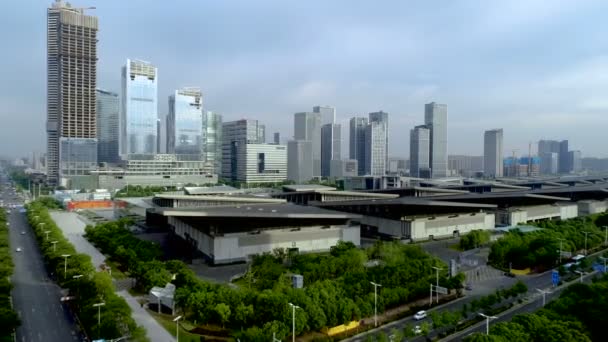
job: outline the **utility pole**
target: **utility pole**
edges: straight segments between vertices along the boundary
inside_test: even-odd
[[[482,313],[478,313],[478,314],[486,319],[486,335],[489,335],[489,323],[490,319],[497,319],[497,317],[495,316],[489,316]]]
[[[377,327],[377,288],[383,286],[381,285],[373,282],[369,282],[374,286],[374,323],[375,325],[373,326]]]
[[[295,342],[295,310],[300,307],[291,303],[287,303],[291,306],[292,310],[292,341]]]
[[[176,342],[179,342],[179,321],[182,317],[181,315],[173,319],[174,322],[176,322]]]
[[[544,307],[546,303],[546,294],[550,293],[552,293],[546,290],[538,289],[539,288],[535,289],[540,292],[541,294],[542,292],[543,300],[543,305],[542,303],[543,307]]]
[[[439,278],[439,271],[443,269],[433,266],[432,268],[436,270],[436,291],[439,286],[439,282],[438,284]],[[439,294],[440,293],[436,292],[436,301],[438,304],[438,300]],[[432,303],[432,299],[431,297],[431,301]],[[432,292],[431,293],[432,295]]]
[[[558,238],[558,239],[560,242],[559,258],[559,262],[560,266],[562,262],[563,243],[564,240],[565,242],[565,239],[563,238]]]
[[[588,254],[587,247],[587,241],[588,235],[590,232],[585,231],[581,232],[585,234],[585,247],[584,252],[585,250],[585,256],[589,255]]]

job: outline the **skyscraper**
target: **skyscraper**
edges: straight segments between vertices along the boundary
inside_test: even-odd
[[[341,160],[341,125],[329,123],[322,126],[321,131],[321,176],[326,177],[330,177],[331,165],[331,160]]]
[[[385,147],[385,151],[384,153],[386,157],[385,164],[385,170],[388,165],[389,147],[389,132],[388,117],[388,113],[381,111],[377,111],[379,112],[375,112],[369,113],[369,121],[370,123],[374,122],[378,122],[385,126],[384,127],[384,128],[386,136],[386,140],[384,145]]]
[[[503,129],[494,129],[492,130],[485,131],[484,136],[484,173],[486,177],[502,177],[503,173]]]
[[[121,155],[136,154],[155,154],[157,150],[157,127],[156,125],[158,117],[157,108],[157,68],[149,62],[127,59],[126,65],[122,69],[122,105],[120,125],[120,137],[119,142]]]
[[[558,173],[558,153],[552,152],[545,152],[539,154],[540,160],[540,173],[544,175],[549,175]]]
[[[275,132],[273,136],[273,140],[274,144],[280,144],[280,132]]]
[[[313,170],[313,177],[317,177],[321,176],[321,113],[308,112],[294,113],[294,140],[310,141],[311,142]]]
[[[244,153],[246,153],[247,149],[242,149],[242,145],[251,144],[260,144],[262,140],[259,134],[261,133],[259,121],[255,120],[244,119],[236,121],[222,123],[222,166],[221,171],[222,178],[229,180],[239,180],[243,174],[246,161],[242,159]],[[285,150],[285,160],[287,157]],[[286,169],[285,174],[286,177]]]
[[[386,174],[386,164],[387,160],[386,153],[386,126],[381,122],[375,121],[370,123],[366,126],[365,137],[365,175],[382,176]]]
[[[430,130],[430,162],[432,178],[446,177],[448,174],[448,155],[447,151],[448,145],[447,114],[447,105],[433,102],[425,105],[425,124]]]
[[[430,166],[429,162],[430,152],[430,131],[425,125],[419,125],[410,131],[410,171],[409,173],[411,177],[430,178]]]
[[[97,104],[97,116],[98,162],[115,163],[119,162],[118,139],[119,113],[119,98],[117,93],[110,92],[105,90],[97,89],[97,94],[96,98]]]
[[[169,96],[169,113],[167,117],[167,153],[172,154],[189,155],[199,160],[202,154],[203,134],[203,100],[200,88],[190,87],[177,90],[173,94]]]
[[[69,178],[86,174],[97,166],[96,88],[97,44],[98,18],[84,14],[84,10],[72,8],[69,4],[57,0],[47,11],[47,163],[48,182],[52,185],[67,185]]]
[[[581,171],[582,169],[582,156],[581,151],[575,150],[568,152],[568,172],[571,172],[576,173]]]
[[[562,173],[568,173],[572,171],[571,154],[570,156],[569,151],[568,140],[562,140],[559,144],[559,156],[558,160],[559,164],[559,172]]]
[[[299,183],[310,181],[313,177],[312,148],[312,142],[304,140],[292,140],[288,142],[287,151],[287,156],[288,160],[287,167],[287,179]]]
[[[321,115],[321,124],[322,126],[328,124],[334,124],[336,120],[336,110],[334,107],[328,106],[314,106],[313,108],[313,112],[316,113],[320,113]]]
[[[368,119],[364,117],[354,117],[350,119],[349,142],[349,157],[353,160],[357,160],[358,168],[358,175],[365,175],[365,135],[366,127],[368,124]]]
[[[543,154],[548,153],[557,153],[558,157],[558,161],[557,172],[562,173],[570,173],[569,160],[568,140],[559,141],[555,140],[540,140],[538,143],[538,155],[542,157]],[[541,170],[549,170],[551,169],[550,165],[541,165]],[[543,160],[541,157],[541,161],[544,160],[547,162],[549,161],[546,156]]]
[[[222,119],[221,115],[210,111],[206,111],[203,120],[203,160],[212,165],[215,173],[220,174],[222,162]]]

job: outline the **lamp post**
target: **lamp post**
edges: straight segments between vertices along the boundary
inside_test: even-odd
[[[583,276],[584,272],[577,270],[574,272],[580,274],[580,283],[583,283]]]
[[[62,257],[64,257],[64,280],[67,276],[67,258],[71,256],[72,255],[67,254],[63,254]]]
[[[44,231],[45,235],[46,235],[45,240],[46,241],[48,241],[49,233],[52,231],[50,231],[46,230],[48,231]],[[39,223],[42,225],[44,225],[44,223]]]
[[[536,290],[541,293],[542,293],[543,299],[543,304],[542,304],[544,308],[546,301],[546,294],[550,293],[552,293],[546,290],[539,289],[537,288]]]
[[[291,303],[287,303],[291,306],[292,310],[292,341],[295,342],[295,310],[300,307]]]
[[[376,328],[377,326],[377,288],[383,286],[374,282],[370,282],[374,287],[374,323]]]
[[[56,252],[56,243],[57,245],[58,241],[51,241],[51,243],[53,246],[53,252]]]
[[[478,314],[486,319],[486,335],[489,335],[489,323],[490,319],[495,319],[498,317],[494,316],[489,316],[482,313],[478,313]]]
[[[105,302],[99,302],[101,303],[97,303],[93,304],[93,307],[97,307],[98,309],[98,335],[99,339],[101,337],[100,330],[100,312],[101,306],[104,306],[105,304]]]
[[[179,321],[182,317],[181,315],[173,319],[174,322],[176,322],[176,342],[179,342]]]
[[[84,276],[81,274],[77,274],[79,275],[74,275],[73,278],[74,279],[78,282],[78,292],[77,290],[78,296],[80,296],[80,292],[79,294],[80,288],[80,283],[79,279]]]
[[[584,252],[585,250],[585,256],[588,255],[587,246],[587,241],[588,235],[590,232],[585,231],[581,232],[585,234],[585,247]]]
[[[559,259],[559,263],[561,266],[562,260],[563,243],[564,240],[565,242],[565,239],[563,238],[558,238],[558,239],[560,242]]]
[[[436,273],[436,290],[439,286],[439,271],[443,269],[438,267],[433,266],[432,268],[435,269]],[[439,294],[440,293],[436,292],[436,301],[438,304],[438,300]],[[431,297],[431,301],[432,303],[432,299]]]

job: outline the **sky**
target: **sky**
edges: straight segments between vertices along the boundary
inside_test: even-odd
[[[340,0],[327,1],[243,0],[220,1],[204,0],[73,0],[75,7],[96,6],[90,13],[99,16],[98,71],[98,88],[120,92],[120,70],[128,57],[151,61],[158,67],[159,97],[159,114],[167,114],[167,96],[181,86],[201,86],[206,109],[221,113],[226,121],[247,118],[257,119],[267,126],[267,140],[278,130],[285,140],[293,135],[293,113],[312,110],[315,105],[335,105],[339,122],[343,127],[343,156],[348,156],[348,119],[382,109],[389,113],[390,156],[409,156],[409,130],[424,121],[424,104],[433,101],[448,104],[449,154],[483,154],[483,131],[503,127],[505,156],[516,150],[522,155],[540,139],[569,139],[571,149],[581,150],[584,156],[608,157],[605,135],[608,127],[608,1],[600,0],[418,1],[402,0],[380,1]],[[4,43],[0,60],[0,155],[21,156],[46,149],[46,10],[53,0],[23,0],[5,4],[0,12],[0,40]]]

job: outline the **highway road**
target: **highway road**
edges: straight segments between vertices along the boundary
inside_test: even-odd
[[[13,285],[12,295],[13,305],[21,320],[21,324],[16,331],[16,341],[21,342],[59,342],[80,341],[77,332],[77,327],[70,315],[63,307],[59,299],[61,295],[59,287],[49,279],[43,263],[43,259],[37,245],[31,229],[24,214],[17,208],[13,208],[8,215],[10,244],[13,261],[15,266],[13,275],[11,280]],[[1,177],[2,183],[2,189],[0,193],[5,205],[22,204],[21,200],[16,198],[11,189],[6,186],[6,176]],[[22,249],[21,253],[16,251],[17,247]]]

